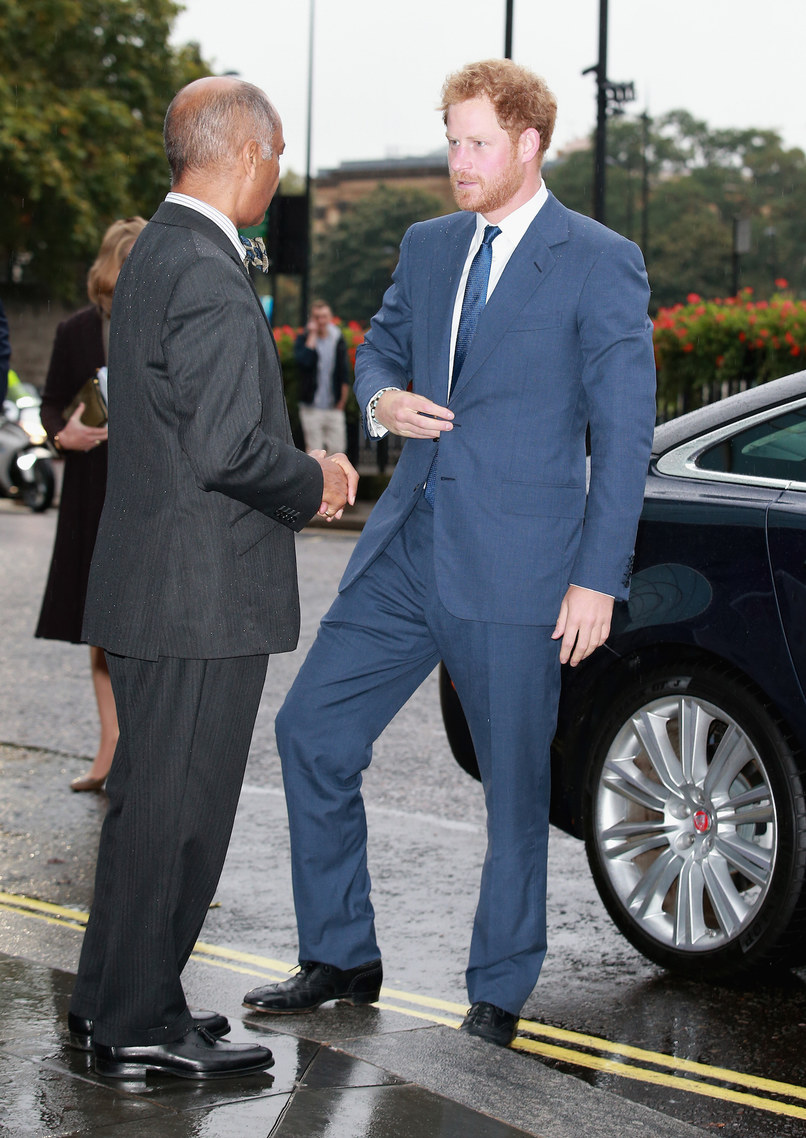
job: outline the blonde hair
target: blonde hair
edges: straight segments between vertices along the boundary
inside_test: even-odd
[[[136,216],[114,221],[105,232],[96,258],[88,273],[87,282],[87,290],[90,301],[108,315],[111,310],[112,298],[119,273],[136,239],[147,223],[142,217]]]
[[[541,158],[549,148],[556,119],[557,107],[556,98],[541,77],[508,59],[491,59],[470,64],[448,77],[442,89],[440,108],[445,123],[450,106],[472,99],[486,96],[492,104],[499,124],[515,142],[526,129],[533,128],[539,131]]]

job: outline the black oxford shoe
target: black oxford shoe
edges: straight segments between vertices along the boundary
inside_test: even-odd
[[[289,980],[254,989],[247,993],[243,1001],[245,1006],[256,1011],[274,1014],[292,1014],[312,1011],[325,1002],[337,1000],[356,1005],[372,1004],[378,1000],[383,978],[381,960],[377,959],[352,969],[342,970],[332,965],[313,961],[300,961],[299,972]]]
[[[68,1028],[70,1045],[76,1049],[89,1052],[93,1046],[93,1021],[88,1018],[80,1017],[69,1011],[68,1016]],[[230,1030],[229,1021],[222,1015],[218,1013],[200,1010],[190,1011],[195,1026],[203,1028],[210,1034],[216,1038],[226,1035]]]
[[[509,1047],[515,1036],[518,1017],[496,1006],[486,1002],[477,1002],[472,1004],[460,1028],[462,1032],[475,1036],[502,1047]]]
[[[180,1039],[166,1044],[122,1047],[94,1044],[96,1074],[100,1076],[143,1082],[148,1071],[193,1080],[204,1080],[244,1076],[259,1073],[272,1066],[274,1061],[271,1051],[261,1046],[221,1042],[202,1028],[194,1028]]]

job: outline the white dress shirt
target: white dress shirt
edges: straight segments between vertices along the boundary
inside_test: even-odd
[[[217,225],[231,241],[238,253],[243,264],[246,260],[245,248],[240,239],[237,229],[232,220],[215,207],[199,199],[184,194],[171,191],[166,196],[165,201],[184,206],[202,214]]]

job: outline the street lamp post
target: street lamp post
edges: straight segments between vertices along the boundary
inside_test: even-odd
[[[315,0],[310,0],[309,17],[308,68],[307,103],[306,148],[305,201],[306,220],[305,231],[305,256],[300,291],[300,322],[303,327],[306,323],[308,316],[310,281],[311,247],[312,179],[311,167],[312,159],[312,127],[314,48]]]
[[[613,83],[607,79],[608,0],[600,0],[599,21],[599,56],[597,64],[584,70],[582,74],[595,73],[597,85],[597,121],[595,142],[594,171],[593,217],[606,225],[606,198],[607,120],[609,114],[623,113],[623,104],[635,99],[634,83]]]

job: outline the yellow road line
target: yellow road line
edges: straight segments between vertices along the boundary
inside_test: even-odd
[[[748,1106],[768,1112],[802,1119],[806,1118],[806,1108],[761,1097],[707,1083],[640,1068],[581,1052],[577,1052],[519,1037],[512,1047],[570,1064],[617,1075],[634,1080],[694,1093],[732,1103]],[[802,1088],[792,1087],[783,1092],[791,1095]],[[731,1072],[731,1081],[740,1082],[736,1072]]]
[[[71,921],[78,921],[85,924],[88,918],[87,912],[65,907],[15,894],[11,894],[0,891],[0,902],[22,909],[29,909],[35,912],[45,913],[63,917]]]
[[[19,906],[9,905],[0,901],[0,910],[6,911],[20,915],[23,911],[23,915],[34,916],[38,919],[46,923],[63,927],[71,928],[77,931],[83,931],[84,923],[67,920],[63,918],[50,917],[42,913],[36,913],[24,912]]]
[[[614,1043],[603,1038],[521,1019],[519,1023],[519,1029],[548,1038],[576,1044],[653,1064],[704,1075],[710,1078],[726,1081],[739,1085],[806,1100],[806,1088],[796,1085],[751,1075],[682,1058],[668,1056],[626,1044]]]
[[[521,1019],[518,1025],[519,1031],[574,1046],[560,1046],[519,1035],[513,1045],[514,1049],[577,1066],[661,1086],[665,1086],[797,1118],[806,1118],[806,1108],[693,1079],[629,1064],[604,1056],[611,1054],[634,1060],[638,1063],[701,1075],[705,1078],[789,1098],[806,1100],[806,1088],[612,1041],[597,1036]],[[224,948],[201,941],[195,945],[193,956],[204,963],[236,973],[280,981],[294,971],[296,965],[254,953]],[[467,1005],[384,987],[378,1008],[458,1029]],[[47,923],[81,930],[89,917],[86,912],[15,894],[0,891],[0,910],[34,917]],[[453,1013],[457,1019],[431,1014],[413,1008]],[[581,1047],[606,1054],[597,1055],[582,1051]]]

